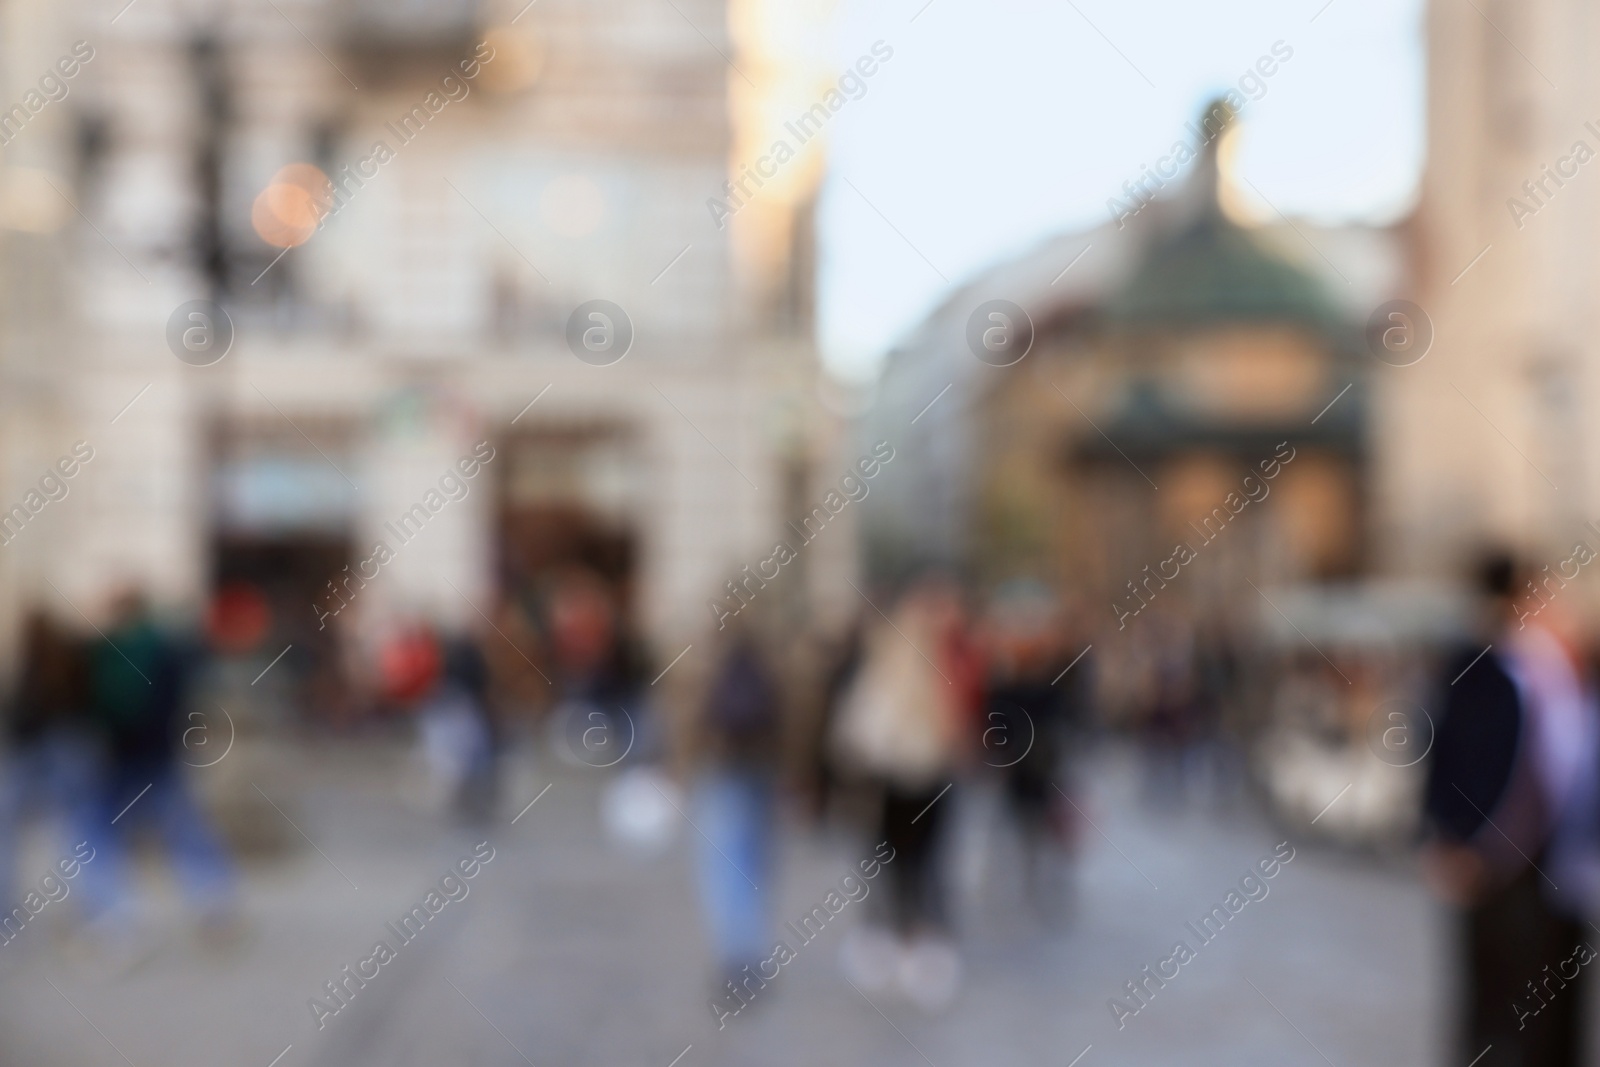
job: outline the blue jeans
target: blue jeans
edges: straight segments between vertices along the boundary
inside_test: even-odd
[[[93,772],[95,756],[88,740],[68,733],[54,733],[11,749],[0,761],[0,899],[7,909],[27,890],[23,884],[48,872],[18,872],[16,865],[23,826],[28,815],[41,809],[61,817],[60,839],[51,861],[72,857],[72,846],[82,838],[66,839],[85,824],[94,779]]]
[[[83,866],[82,885],[84,909],[92,919],[125,909],[133,897],[128,858],[129,836],[141,826],[154,827],[171,857],[175,872],[189,902],[205,916],[224,915],[233,905],[235,878],[232,864],[177,766],[169,762],[157,765],[139,765],[109,768],[96,792],[89,823],[80,832],[95,850],[94,859]]]
[[[769,905],[773,867],[774,792],[771,775],[765,771],[722,768],[704,775],[695,794],[695,821],[703,837],[697,858],[703,907],[720,965],[732,971],[770,956],[772,932]]]

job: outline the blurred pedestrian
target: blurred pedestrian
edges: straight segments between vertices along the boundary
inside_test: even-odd
[[[491,817],[497,797],[497,762],[499,733],[490,707],[488,666],[478,642],[471,633],[442,634],[426,626],[409,639],[419,644],[413,654],[424,664],[414,699],[418,710],[419,737],[436,805],[472,822]]]
[[[84,902],[95,929],[108,940],[113,951],[128,948],[136,916],[128,856],[131,837],[140,827],[152,827],[163,842],[203,932],[226,932],[235,917],[234,873],[231,862],[190,787],[178,758],[179,740],[196,653],[157,627],[140,592],[127,588],[115,594],[103,639],[92,645],[88,661],[89,721],[100,740],[101,759],[89,809],[90,823],[80,832],[96,850],[95,860],[84,866]]]
[[[741,619],[732,622],[706,698],[699,730],[704,764],[694,793],[696,824],[704,836],[697,861],[701,894],[720,969],[718,985],[739,981],[743,967],[754,967],[769,956],[772,944],[771,894],[782,701],[777,676],[750,623]]]
[[[552,681],[557,693],[552,726],[562,740],[559,750],[566,759],[592,766],[615,766],[622,758],[651,759],[659,755],[660,737],[645,698],[648,677],[642,651],[622,624],[612,591],[598,575],[577,569],[562,576],[552,591],[547,604],[547,623],[554,667]]]
[[[1197,628],[1195,654],[1196,689],[1198,710],[1191,771],[1214,806],[1225,810],[1239,801],[1246,778],[1244,743],[1236,728],[1238,724],[1243,671],[1242,658],[1234,627],[1225,617],[1209,618],[1205,626]]]
[[[58,855],[71,855],[72,833],[86,822],[85,799],[93,780],[93,750],[84,719],[87,696],[85,650],[77,637],[36,608],[26,615],[22,629],[19,670],[12,690],[4,704],[4,755],[0,765],[0,901],[11,902],[18,887],[16,864],[26,817],[41,810],[60,819]]]
[[[1486,618],[1477,639],[1446,662],[1439,716],[1425,792],[1425,813],[1432,833],[1424,864],[1432,884],[1459,913],[1461,986],[1459,1005],[1464,1060],[1481,1055],[1480,1067],[1564,1067],[1580,1063],[1585,1043],[1586,962],[1595,954],[1580,905],[1583,855],[1593,847],[1597,746],[1596,693],[1562,602],[1549,603],[1531,620],[1516,605],[1525,577],[1510,556],[1497,553],[1483,562],[1478,577]]]
[[[842,780],[835,752],[831,750],[830,741],[834,734],[836,719],[846,693],[858,673],[863,654],[865,616],[857,614],[837,638],[825,646],[818,698],[820,706],[807,724],[803,750],[804,762],[800,777],[808,814],[819,820],[827,817],[833,806],[840,802]]]
[[[868,631],[861,666],[842,699],[833,739],[843,763],[878,783],[882,799],[876,841],[887,842],[895,859],[885,864],[889,928],[867,927],[853,930],[841,953],[846,972],[857,984],[882,990],[892,984],[921,1008],[932,1011],[949,1005],[960,988],[961,963],[952,938],[941,847],[953,804],[945,794],[953,785],[964,740],[970,736],[979,673],[965,640],[962,607],[957,588],[942,579],[921,579],[903,595],[889,620]]]
[[[559,575],[546,601],[545,611],[555,703],[551,711],[550,732],[557,754],[567,762],[614,772],[600,799],[601,821],[612,841],[640,855],[654,855],[665,849],[677,833],[681,817],[678,787],[661,767],[666,745],[650,699],[652,681],[643,647],[628,628],[622,606],[622,590],[592,570],[575,567]]]
[[[1157,807],[1172,809],[1182,804],[1186,797],[1194,747],[1201,730],[1201,710],[1196,669],[1194,628],[1186,617],[1174,612],[1157,612],[1144,629],[1151,644],[1153,689],[1141,722],[1145,768],[1145,799]]]
[[[1073,714],[1081,711],[1079,683],[1089,675],[1084,667],[1068,681],[1060,612],[1047,590],[1034,583],[1017,583],[1001,589],[988,614],[986,633],[988,674],[984,694],[980,759],[1000,773],[1005,803],[1017,827],[1023,851],[1025,885],[1036,908],[1054,913],[1063,887],[1055,883],[1075,824],[1067,792],[1066,761]]]

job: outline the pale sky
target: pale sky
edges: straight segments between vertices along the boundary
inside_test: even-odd
[[[881,39],[894,54],[830,122],[830,165],[819,208],[819,335],[827,365],[848,379],[870,378],[886,350],[964,279],[1053,235],[1094,226],[1109,218],[1106,201],[1168,150],[1209,98],[1233,85],[1278,43],[1292,51],[1245,106],[1238,171],[1283,212],[1324,222],[1388,222],[1414,204],[1425,147],[1423,0],[1159,0],[930,0],[841,0],[835,29],[837,62],[842,71]]]

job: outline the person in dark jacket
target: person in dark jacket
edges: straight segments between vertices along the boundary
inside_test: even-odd
[[[84,821],[83,801],[92,776],[92,754],[83,719],[87,697],[84,647],[76,636],[35,608],[24,620],[17,680],[3,707],[4,754],[0,764],[0,895],[8,910],[19,889],[16,869],[18,841],[25,817],[40,810],[64,817],[63,838]],[[72,841],[63,840],[57,847],[61,856],[70,856]]]
[[[102,760],[88,824],[81,833],[95,849],[96,859],[84,866],[83,895],[90,917],[114,936],[124,933],[133,901],[128,858],[130,836],[141,826],[153,826],[167,848],[184,889],[202,924],[225,924],[232,919],[234,877],[230,861],[186,781],[177,752],[197,653],[162,631],[151,617],[141,593],[126,589],[113,599],[111,624],[88,656],[89,723],[99,738]]]
[[[481,822],[491,816],[498,796],[497,765],[499,742],[496,720],[491,712],[488,665],[478,641],[470,632],[436,636],[440,666],[430,690],[421,700],[419,723],[426,756],[442,791],[442,802],[463,820]]]
[[[1483,562],[1478,577],[1487,617],[1480,639],[1447,659],[1423,802],[1430,839],[1423,858],[1430,882],[1459,914],[1461,1063],[1480,1056],[1479,1067],[1562,1067],[1579,1064],[1583,1047],[1584,975],[1594,938],[1580,912],[1577,879],[1568,877],[1568,859],[1592,845],[1592,819],[1584,816],[1594,805],[1596,719],[1592,686],[1554,605],[1536,621],[1517,605],[1523,578],[1511,556],[1497,553]]]
[[[704,703],[701,727],[705,765],[695,792],[696,820],[704,835],[698,867],[701,893],[723,981],[739,978],[742,967],[755,966],[770,953],[773,924],[770,901],[775,828],[781,698],[776,674],[750,624],[735,624],[724,647]]]
[[[999,770],[1006,802],[1017,824],[1023,846],[1027,887],[1036,905],[1049,912],[1057,906],[1062,886],[1052,883],[1053,861],[1061,857],[1071,831],[1069,791],[1072,787],[1065,763],[1087,695],[1082,685],[1088,677],[1088,663],[1068,673],[1070,658],[1063,654],[1060,611],[1048,593],[1033,583],[1017,582],[1003,588],[990,612],[987,628],[988,676],[984,691],[983,728],[978,740],[982,764]]]

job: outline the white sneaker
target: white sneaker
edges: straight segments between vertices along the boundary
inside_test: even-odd
[[[938,1014],[949,1008],[959,992],[963,970],[961,960],[952,943],[942,939],[920,938],[902,951],[896,976],[903,995],[926,1014]]]
[[[901,953],[897,939],[889,931],[870,925],[861,925],[847,930],[841,943],[839,957],[840,967],[846,978],[868,995],[888,992],[894,984]]]

